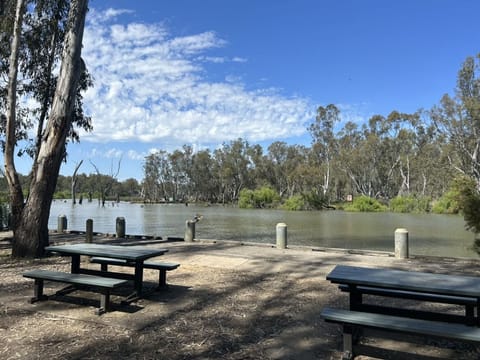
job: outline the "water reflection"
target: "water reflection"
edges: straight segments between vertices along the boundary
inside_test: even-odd
[[[161,236],[184,237],[185,221],[192,218],[197,214],[203,215],[203,219],[196,225],[196,238],[263,242],[261,243],[275,243],[275,228],[277,223],[284,222],[288,225],[288,244],[296,245],[319,246],[355,249],[366,249],[388,251],[394,251],[394,230],[403,227],[409,230],[410,253],[415,254],[467,257],[478,257],[473,248],[473,235],[465,230],[463,219],[458,216],[423,214],[367,213],[352,213],[337,211],[309,212],[293,212],[277,210],[249,210],[218,206],[207,207],[191,205],[150,205],[123,203],[109,203],[103,208],[96,201],[73,206],[70,201],[56,201],[52,205],[49,224],[50,229],[57,229],[57,216],[66,215],[68,220],[68,229],[85,230],[87,219],[93,219],[95,232],[115,233],[115,222],[117,217],[125,217],[127,234],[157,235]]]

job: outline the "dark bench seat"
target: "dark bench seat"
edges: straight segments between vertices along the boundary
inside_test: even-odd
[[[435,294],[393,289],[380,288],[365,286],[358,286],[355,288],[363,294],[367,294],[388,297],[401,298],[417,300],[451,304],[477,306],[477,298],[448,295]],[[350,291],[349,285],[344,284],[339,285],[339,289],[346,292]]]
[[[100,301],[100,306],[96,313],[99,315],[110,310],[110,292],[111,290],[127,283],[127,280],[123,280],[105,277],[82,274],[76,274],[38,269],[25,272],[23,276],[27,278],[31,278],[35,280],[34,287],[34,296],[31,300],[31,303],[43,300],[47,300],[49,297],[43,294],[44,280],[69,284],[75,286],[72,288],[60,290],[57,294],[61,294],[79,288],[91,291],[99,292],[101,296]]]
[[[166,272],[176,269],[181,265],[177,263],[152,261],[144,261],[143,267],[149,269],[159,270],[159,281],[158,288],[161,289],[168,287],[166,280]],[[90,260],[91,263],[96,263],[101,264],[101,271],[108,271],[108,265],[125,266],[133,267],[136,265],[123,259],[119,259],[103,257],[92,257]]]
[[[344,309],[324,308],[321,313],[321,317],[330,322],[338,323],[343,325],[343,348],[344,352],[343,359],[352,359],[354,355],[353,348],[353,334],[355,329],[360,328],[371,328],[389,331],[407,333],[418,335],[430,336],[470,342],[480,342],[480,328],[462,324],[401,317],[374,313],[353,311]]]
[[[421,301],[440,303],[459,305],[465,306],[465,316],[446,314],[434,314],[424,311],[396,309],[397,315],[403,314],[407,317],[409,312],[414,317],[416,316],[421,318],[430,319],[434,317],[439,320],[469,323],[470,326],[475,323],[474,310],[477,305],[477,298],[460,296],[426,293],[396,289],[381,288],[366,286],[355,286],[357,293],[362,294],[386,297],[399,298]],[[362,310],[390,314],[393,308],[366,305],[362,304]],[[350,286],[342,283],[339,287],[340,291],[351,292]],[[356,300],[362,302],[361,297]]]

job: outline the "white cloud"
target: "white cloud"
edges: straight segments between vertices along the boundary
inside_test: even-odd
[[[181,145],[186,144],[215,144],[241,137],[250,141],[260,141],[284,138],[304,134],[307,122],[312,118],[312,107],[306,99],[285,96],[272,89],[260,89],[252,90],[241,84],[236,76],[227,75],[225,82],[209,82],[206,69],[202,66],[207,62],[220,66],[225,62],[240,63],[248,61],[241,57],[210,56],[208,52],[228,45],[212,31],[186,36],[173,36],[163,24],[131,23],[126,24],[113,21],[120,15],[128,15],[130,11],[110,9],[103,13],[95,12],[85,31],[83,56],[94,79],[94,87],[88,90],[84,97],[86,112],[92,116],[94,129],[92,133],[82,134],[82,139],[95,142],[125,141],[157,142]]]

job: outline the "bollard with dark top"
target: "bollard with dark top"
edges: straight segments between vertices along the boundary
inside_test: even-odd
[[[86,222],[86,242],[88,243],[92,243],[93,239],[93,220],[91,219],[87,219]]]
[[[116,237],[119,238],[124,238],[126,234],[126,229],[125,218],[123,217],[117,217],[116,220]]]
[[[61,233],[67,230],[67,219],[66,215],[62,215],[58,216],[57,232],[60,233]]]

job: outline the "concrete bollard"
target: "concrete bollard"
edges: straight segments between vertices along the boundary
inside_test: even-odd
[[[58,217],[57,232],[60,233],[65,232],[63,231],[67,230],[67,219],[66,215],[61,215],[59,216]]]
[[[395,230],[395,256],[396,258],[405,259],[409,257],[409,241],[408,230],[403,228],[399,228]]]
[[[116,237],[119,238],[124,238],[126,233],[126,229],[125,218],[123,217],[117,217],[116,220]]]
[[[93,239],[93,220],[91,219],[87,219],[86,222],[86,242],[88,243],[92,243]]]
[[[186,221],[186,225],[184,241],[189,242],[193,242],[193,241],[195,238],[195,227],[196,221],[188,220]]]
[[[279,249],[285,249],[287,246],[287,225],[284,223],[278,223],[276,226],[276,247]]]

